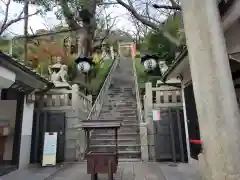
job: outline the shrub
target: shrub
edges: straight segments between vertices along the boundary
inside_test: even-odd
[[[110,69],[113,62],[113,60],[112,60],[108,59],[110,60],[105,60],[101,66],[96,66],[95,71],[95,77],[94,77],[91,79],[89,84],[88,85],[88,90],[93,94],[98,94],[108,74]]]
[[[140,58],[140,54],[136,54],[135,58]]]

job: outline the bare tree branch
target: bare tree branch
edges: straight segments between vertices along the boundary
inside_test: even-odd
[[[129,4],[127,4],[122,0],[116,0],[116,1],[130,12],[134,17],[145,25],[146,25],[150,27],[155,30],[160,31],[169,41],[177,46],[181,45],[180,44],[180,43],[177,38],[174,37],[161,26],[161,24],[158,24],[154,23],[151,21],[145,18],[137,12],[132,3],[131,0],[128,0]]]
[[[103,42],[108,38],[110,33],[111,33],[112,28],[115,26],[116,22],[116,18],[112,18],[111,15],[111,13],[108,14],[105,7],[104,6],[102,11],[99,10],[100,13],[98,17],[102,17],[101,16],[102,14],[104,22],[102,24],[101,22],[101,18],[99,20],[100,23],[98,24],[99,26],[97,30],[95,31],[98,31],[94,34],[96,34],[93,40],[94,42],[98,42],[97,45],[102,45]]]
[[[7,3],[3,3],[6,5],[5,16],[3,21],[2,26],[5,26],[6,22],[7,23],[9,11],[9,7],[11,2],[11,0],[8,0]]]
[[[9,10],[11,2],[11,0],[9,0],[5,3],[3,4],[5,4],[5,8],[4,19],[0,26],[0,35],[2,35],[4,31],[10,27],[11,25],[24,19],[25,17],[23,15],[23,9],[17,16],[17,17],[11,20],[9,20]],[[41,11],[39,10],[34,13],[28,15],[28,17],[30,17],[35,15],[39,13]]]
[[[69,26],[71,28],[76,29],[80,28],[80,26],[74,18],[74,15],[70,9],[70,7],[68,5],[66,0],[59,0],[59,4],[61,7],[63,14],[65,18],[65,20]]]
[[[177,6],[179,5],[175,6],[161,5],[153,4],[154,9],[155,8],[164,9],[177,10],[181,10],[181,6]]]
[[[52,32],[39,34],[29,35],[28,34],[27,38],[33,38],[31,39],[36,38],[46,36],[58,34],[63,33],[77,31],[81,30],[83,27],[78,27],[80,28],[72,29],[67,29],[59,31]],[[22,39],[27,37],[25,36],[17,36],[19,37],[15,37],[15,39]]]

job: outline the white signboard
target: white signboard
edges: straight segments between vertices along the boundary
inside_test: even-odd
[[[152,110],[153,118],[154,121],[162,120],[161,119],[160,111],[158,110]]]
[[[53,133],[46,132],[44,138],[44,145],[42,161],[42,166],[52,166],[56,165],[56,160],[57,144],[57,132],[53,132]]]

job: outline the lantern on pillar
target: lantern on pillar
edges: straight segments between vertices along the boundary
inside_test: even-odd
[[[83,73],[88,73],[91,69],[92,65],[94,65],[93,61],[92,63],[92,58],[90,57],[78,57],[75,61],[77,65],[78,70]]]
[[[147,72],[152,71],[158,66],[158,61],[157,63],[158,57],[154,55],[145,55],[141,57],[141,63],[142,63],[144,67]]]

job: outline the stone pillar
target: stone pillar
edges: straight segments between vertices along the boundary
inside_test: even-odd
[[[114,49],[112,45],[110,48],[111,54],[111,58],[114,59],[115,57],[114,53]]]
[[[226,47],[216,0],[181,0],[183,12],[185,30],[189,54],[191,73],[199,121],[201,137],[203,142],[203,151],[201,160],[207,165],[208,171],[204,170],[202,171],[202,175],[206,175],[207,180],[240,180],[240,170],[239,166],[240,158],[240,115],[238,107],[230,69]]]
[[[155,160],[155,154],[154,137],[154,125],[152,116],[153,102],[152,88],[152,84],[153,83],[149,82],[145,84],[145,90],[144,107],[144,111],[145,118],[147,125],[148,140],[149,152],[149,159],[151,160]]]
[[[79,100],[79,86],[77,84],[73,84],[75,85],[72,85],[72,106],[75,111],[79,109],[79,103],[80,105]]]
[[[148,161],[149,159],[148,143],[147,125],[147,123],[140,123],[140,135],[141,151],[141,159],[144,161]]]
[[[83,130],[81,129],[76,129],[77,133],[76,131],[76,159],[78,160],[82,160],[84,159],[85,147],[85,134]],[[81,121],[80,121],[79,117],[81,117],[79,113],[80,113],[79,108],[80,110],[79,105],[82,103],[79,103],[80,99],[79,98],[79,86],[77,84],[73,84],[75,85],[72,85],[72,106],[74,113],[78,119],[78,124],[76,125],[80,125]]]

